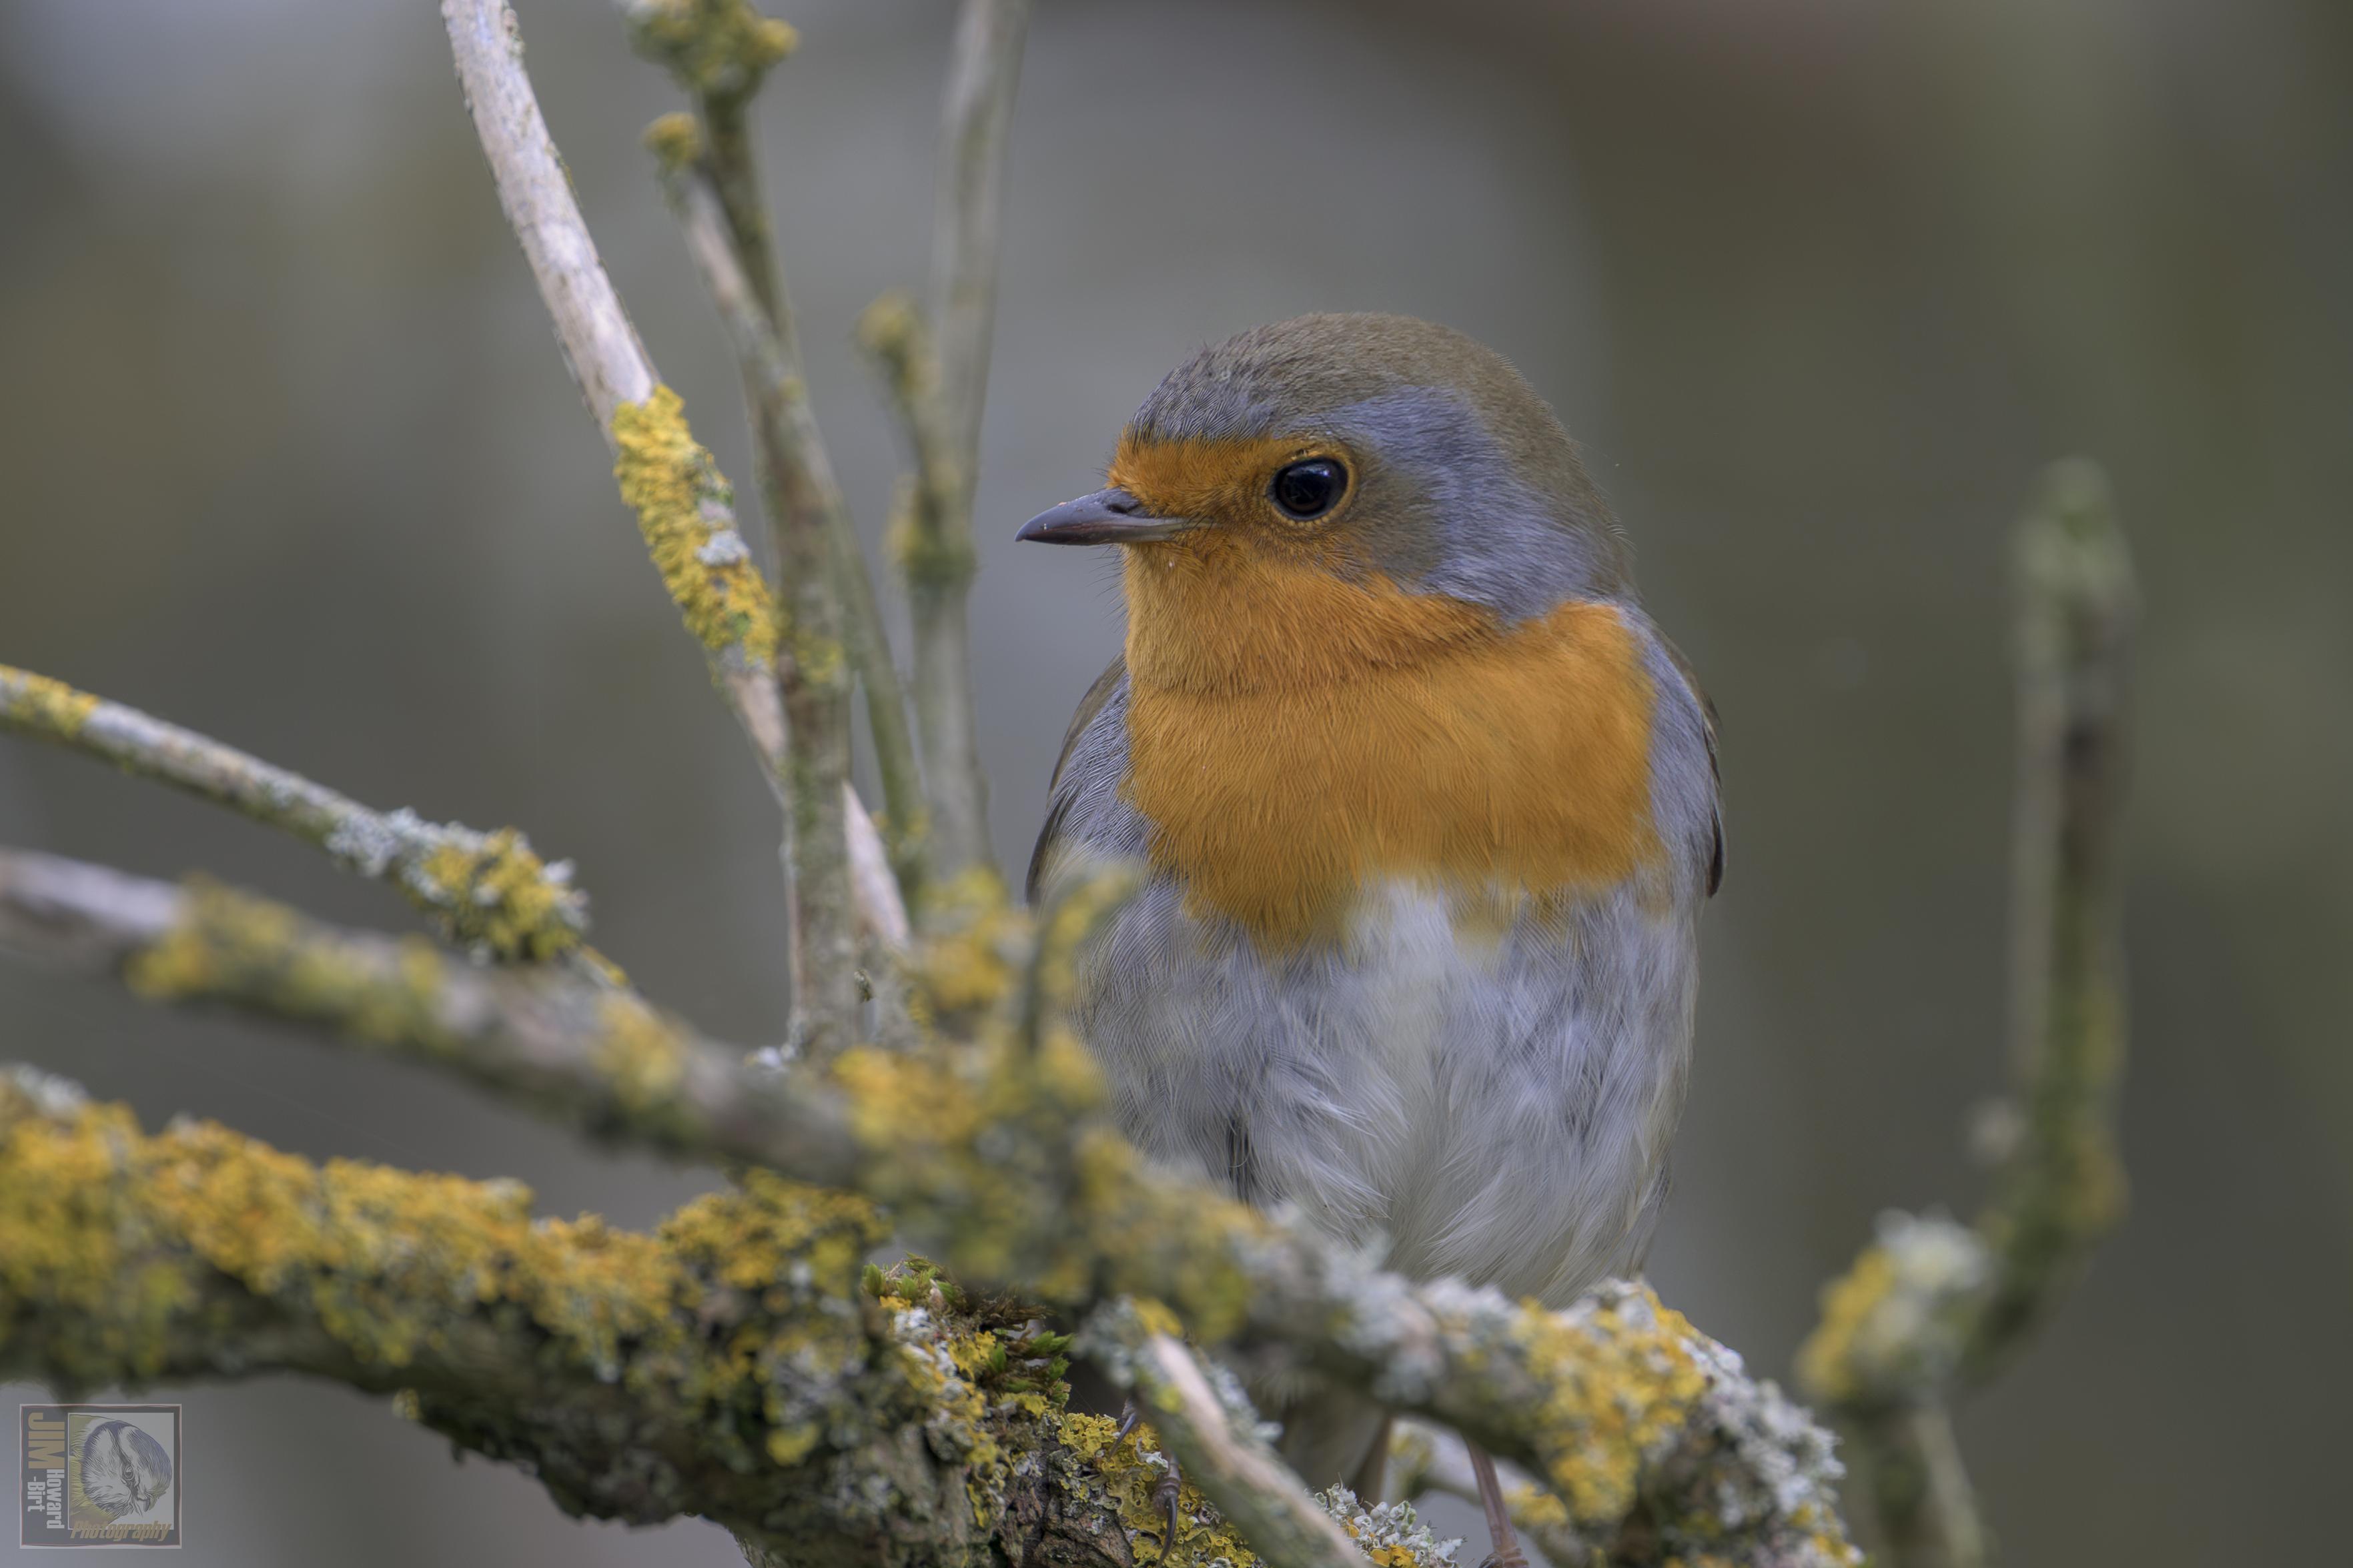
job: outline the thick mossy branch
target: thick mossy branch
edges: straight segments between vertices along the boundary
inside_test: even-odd
[[[122,1109],[87,1105],[66,1085],[22,1073],[0,1079],[0,1373],[69,1390],[294,1371],[401,1396],[401,1408],[469,1449],[529,1467],[566,1510],[644,1524],[699,1513],[804,1565],[1025,1561],[1124,1566],[1116,1485],[1089,1461],[1102,1446],[1091,1418],[1064,1415],[1052,1336],[1019,1308],[870,1293],[859,1285],[862,1260],[888,1230],[863,1201],[751,1173],[738,1189],[691,1203],[649,1236],[534,1216],[524,1189],[340,1162],[316,1166],[207,1123],[185,1123],[147,1137]]]
[[[1121,1296],[1162,1301],[1198,1341],[1253,1360],[1305,1367],[1461,1431],[1543,1479],[1561,1502],[1567,1527],[1609,1551],[1647,1540],[1760,1565],[1851,1562],[1834,1510],[1835,1465],[1826,1437],[1773,1389],[1638,1287],[1617,1287],[1558,1313],[1451,1283],[1413,1284],[1207,1189],[1153,1170],[1105,1121],[1099,1079],[1052,994],[1034,1042],[1022,1024],[1029,984],[1058,985],[1068,968],[1050,948],[1084,939],[1083,921],[1055,919],[1048,952],[1032,961],[1025,918],[977,894],[937,948],[953,1007],[918,968],[926,1016],[962,1018],[969,1038],[907,1054],[856,1048],[825,1069],[758,1070],[637,1004],[543,974],[472,971],[417,947],[328,931],[274,909],[78,868],[123,886],[71,899],[15,896],[0,858],[0,913],[49,910],[28,935],[0,927],[0,941],[122,972],[157,995],[227,1003],[290,1017],[462,1072],[522,1100],[661,1149],[747,1160],[791,1178],[858,1192],[888,1208],[899,1233],[931,1246],[959,1279],[1019,1289],[1075,1319]]]
[[[348,868],[396,886],[431,918],[446,939],[483,957],[504,961],[545,961],[579,950],[587,921],[586,897],[573,886],[569,863],[543,863],[520,832],[511,828],[484,833],[459,825],[429,823],[409,810],[379,813],[318,784],[185,728],[22,669],[0,665],[0,730],[45,740],[111,763],[132,774],[165,783],[314,844]]]

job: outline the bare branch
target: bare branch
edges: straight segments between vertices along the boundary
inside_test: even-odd
[[[568,367],[617,458],[617,476],[665,581],[782,803],[791,808],[786,719],[774,663],[778,646],[776,608],[736,528],[731,489],[687,426],[677,396],[661,384],[598,258],[522,65],[520,31],[504,0],[446,0],[442,8],[458,74],[504,208],[548,306]],[[877,931],[904,927],[904,910],[869,910],[864,919]],[[863,809],[845,795],[842,813]]]
[[[996,300],[1005,150],[1029,22],[1029,0],[965,0],[960,11],[944,100],[935,205],[932,313],[938,333],[936,360],[908,302],[887,297],[866,318],[860,336],[880,359],[912,447],[916,475],[903,491],[892,543],[914,610],[916,714],[931,800],[934,868],[942,875],[994,864],[988,840],[986,776],[979,758],[969,652],[968,595],[978,564],[971,536],[973,500]]]
[[[1853,1421],[1870,1459],[1883,1530],[1899,1567],[1972,1568],[1990,1556],[1945,1408],[1955,1389],[1989,1378],[2050,1310],[2122,1210],[2125,1186],[2111,1122],[2125,1051],[2117,834],[2123,799],[2126,670],[2137,600],[2129,556],[2098,468],[2077,458],[2053,467],[2018,528],[2015,547],[2018,776],[2013,858],[2013,1101],[1988,1120],[2001,1159],[1991,1199],[1972,1227],[1936,1216],[1883,1215],[1876,1241],[1823,1293],[1823,1320],[1799,1352],[1799,1373],[1810,1390]]]
[[[933,317],[939,329],[944,426],[967,476],[978,445],[995,313],[1006,147],[1029,19],[1030,0],[963,0],[944,98],[934,229]]]
[[[569,862],[544,865],[514,828],[484,833],[455,824],[429,824],[409,810],[378,813],[332,790],[194,731],[21,669],[0,665],[0,729],[42,739],[111,763],[135,775],[166,783],[322,847],[343,866],[371,879],[390,881],[436,921],[446,938],[485,956],[507,961],[552,959],[579,951],[586,922],[586,897],[572,886]]]

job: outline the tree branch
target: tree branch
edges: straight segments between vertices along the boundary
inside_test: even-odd
[[[186,729],[27,671],[0,665],[0,730],[41,739],[111,763],[136,776],[160,781],[282,830],[327,851],[338,863],[372,879],[390,881],[435,921],[447,939],[482,956],[505,961],[546,960],[581,952],[586,923],[586,897],[572,886],[570,863],[543,864],[521,833],[510,827],[487,834],[456,824],[427,823],[407,809],[380,814],[320,784]],[[609,968],[589,952],[593,967]]]
[[[895,368],[891,377],[913,449],[917,474],[903,504],[894,545],[913,607],[916,709],[931,795],[934,863],[943,875],[993,863],[987,832],[986,776],[979,758],[969,657],[968,595],[978,561],[971,539],[972,509],[996,300],[1006,144],[1029,24],[1029,0],[963,0],[944,99],[934,212],[932,314],[939,336],[936,367],[922,353],[928,374],[913,379]],[[912,329],[914,314],[905,310],[898,320]],[[926,395],[909,395],[919,380]]]
[[[1257,1432],[1257,1417],[1230,1373],[1205,1368],[1180,1339],[1175,1321],[1155,1306],[1122,1300],[1095,1314],[1082,1341],[1117,1381],[1135,1392],[1159,1436],[1182,1462],[1183,1479],[1208,1499],[1251,1548],[1279,1568],[1361,1568],[1366,1554],[1335,1516],[1313,1498]],[[1179,1539],[1187,1524],[1180,1510]]]
[[[217,1005],[311,1028],[322,1037],[429,1064],[598,1135],[689,1158],[795,1163],[843,1180],[854,1173],[858,1156],[834,1094],[810,1085],[808,1100],[785,1095],[779,1077],[745,1065],[742,1052],[702,1039],[631,993],[545,969],[484,969],[450,960],[425,942],[348,931],[311,921],[279,904],[201,881],[181,888],[46,855],[0,848],[0,952],[118,981],[152,1001]]]
[[[427,948],[334,932],[259,900],[111,877],[90,892],[59,891],[47,858],[11,855],[0,900],[34,935],[0,927],[7,944],[109,969],[158,1000],[225,1003],[445,1066],[598,1131],[682,1155],[742,1159],[796,1180],[854,1190],[887,1205],[902,1234],[936,1245],[960,1279],[1023,1286],[1074,1317],[1123,1295],[1164,1301],[1203,1343],[1310,1369],[1455,1428],[1543,1478],[1582,1537],[1614,1544],[1628,1531],[1764,1565],[1847,1563],[1828,1439],[1778,1394],[1639,1287],[1615,1286],[1557,1313],[1446,1281],[1415,1285],[1206,1189],[1155,1172],[1103,1122],[1100,1085],[1055,996],[1036,1045],[1020,1037],[1027,920],[1001,904],[975,906],[928,949],[917,973],[928,1016],[972,1020],[973,1043],[906,1054],[853,1049],[827,1069],[757,1069],[628,998],[588,994],[556,974],[463,969]],[[1067,963],[1041,962],[1033,972],[1066,987]],[[1084,934],[1076,919],[1056,921],[1058,942]]]
[[[1972,1227],[1937,1216],[1883,1215],[1877,1240],[1823,1294],[1823,1319],[1799,1355],[1802,1383],[1854,1423],[1871,1459],[1883,1531],[1900,1568],[1974,1568],[1990,1556],[1945,1408],[1953,1391],[1991,1378],[2049,1310],[2122,1211],[2125,1184],[2111,1123],[2125,1057],[2118,837],[2126,749],[2126,672],[2137,600],[2128,552],[2100,469],[2079,458],[2053,466],[2017,530],[2014,551],[2018,760],[2013,858],[2013,1100],[1989,1121],[2000,1158],[1991,1199]]]
[[[778,646],[776,608],[736,528],[732,491],[707,451],[693,440],[678,398],[659,380],[600,262],[522,66],[520,31],[504,0],[444,0],[442,10],[459,79],[504,210],[533,273],[572,374],[617,459],[616,477],[688,628],[702,643],[714,675],[789,816],[792,802],[785,715],[775,665]],[[865,921],[876,932],[906,927],[894,889],[887,905],[873,902],[884,889],[861,886]],[[841,813],[863,815],[853,797],[844,797]]]
[[[1050,1335],[1016,1308],[900,1299],[896,1274],[860,1286],[860,1260],[889,1231],[866,1204],[752,1172],[738,1189],[696,1200],[649,1236],[533,1215],[527,1190],[338,1161],[318,1167],[205,1122],[143,1136],[125,1110],[89,1105],[61,1079],[0,1070],[0,1377],[37,1378],[64,1391],[296,1372],[397,1397],[397,1408],[466,1448],[528,1468],[565,1511],[643,1524],[699,1513],[796,1568],[907,1568],[943,1561],[997,1560],[1127,1568],[1116,1491],[1063,1436],[1099,1447],[1098,1418],[1062,1414]]]
[[[884,800],[892,861],[905,901],[915,900],[922,877],[924,816],[922,784],[902,687],[854,523],[838,489],[808,404],[790,304],[756,168],[749,108],[769,67],[786,57],[797,40],[786,24],[759,16],[745,0],[624,0],[623,7],[639,54],[666,67],[696,103],[696,117],[667,116],[648,132],[672,205],[735,350],[754,423],[771,409],[778,426],[761,444],[791,466],[775,475],[776,485],[806,488],[818,511],[849,655],[862,684]],[[703,187],[692,204],[681,200],[691,184]],[[789,550],[779,538],[780,561]]]

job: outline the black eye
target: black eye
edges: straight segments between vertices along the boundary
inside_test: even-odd
[[[1338,462],[1326,458],[1314,458],[1292,464],[1278,471],[1271,483],[1271,497],[1285,514],[1299,520],[1312,519],[1328,510],[1346,489],[1347,473]]]

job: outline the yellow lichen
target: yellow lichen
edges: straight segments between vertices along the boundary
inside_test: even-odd
[[[1140,1424],[1124,1441],[1115,1440],[1116,1424],[1105,1416],[1067,1412],[1059,1418],[1058,1432],[1065,1451],[1096,1478],[1131,1543],[1136,1563],[1207,1567],[1223,1561],[1235,1568],[1250,1568],[1261,1561],[1188,1480],[1179,1487],[1178,1531],[1173,1552],[1166,1539],[1167,1516],[1155,1493],[1169,1462],[1150,1424]]]
[[[0,721],[57,740],[75,739],[100,700],[56,679],[0,664]]]
[[[547,1365],[574,1364],[714,1410],[737,1409],[769,1422],[772,1456],[827,1429],[821,1411],[771,1408],[782,1365],[809,1372],[863,1365],[867,1342],[856,1310],[818,1309],[821,1298],[849,1301],[860,1258],[888,1230],[864,1201],[750,1172],[741,1189],[696,1199],[649,1236],[614,1230],[596,1218],[534,1220],[521,1185],[410,1173],[345,1160],[316,1165],[204,1122],[143,1137],[125,1109],[87,1105],[64,1115],[32,1112],[14,1087],[0,1082],[0,1349],[16,1325],[40,1323],[39,1364],[67,1384],[116,1384],[156,1373],[172,1346],[219,1321],[221,1280],[314,1321],[360,1365],[397,1370],[475,1328],[507,1334],[518,1320],[533,1326]]]
[[[1867,1247],[1846,1273],[1826,1283],[1820,1292],[1821,1319],[1798,1352],[1795,1365],[1799,1383],[1811,1396],[1831,1404],[1843,1404],[1862,1393],[1855,1364],[1855,1353],[1867,1326],[1897,1281],[1898,1274],[1893,1256],[1882,1246]]]
[[[436,847],[417,865],[412,888],[424,906],[440,920],[449,939],[467,946],[480,946],[501,961],[543,962],[575,949],[581,943],[570,890],[551,879],[546,866],[517,831],[508,827],[487,835],[476,847],[448,840]]]
[[[1637,1475],[1647,1452],[1690,1419],[1708,1381],[1689,1346],[1695,1334],[1683,1316],[1666,1308],[1644,1287],[1627,1298],[1598,1300],[1591,1327],[1579,1327],[1532,1302],[1523,1308],[1512,1336],[1529,1373],[1546,1393],[1533,1436],[1551,1484],[1578,1522],[1611,1522],[1623,1517],[1635,1501]]]
[[[600,1028],[593,1048],[593,1063],[624,1110],[639,1116],[670,1100],[682,1079],[688,1051],[682,1037],[638,998],[617,993],[604,999],[600,1007]]]
[[[733,524],[731,495],[708,451],[694,441],[676,393],[659,384],[644,403],[621,405],[612,418],[612,434],[617,452],[615,473],[624,500],[635,512],[652,559],[691,632],[713,654],[737,649],[755,667],[773,662],[778,643],[775,604]]]
[[[912,1000],[925,1022],[949,1034],[967,1034],[979,1016],[1010,994],[1029,930],[1027,917],[1010,904],[1002,881],[987,868],[974,867],[929,889],[924,910],[925,938],[914,963],[915,993]]]
[[[287,907],[193,878],[183,894],[179,917],[160,939],[133,954],[124,966],[124,980],[137,993],[159,1000],[251,996],[292,1017],[328,1020],[369,1041],[415,1041],[430,1049],[450,1043],[439,1013],[440,962],[424,938],[402,942],[398,962],[389,972],[371,952],[314,930]]]

